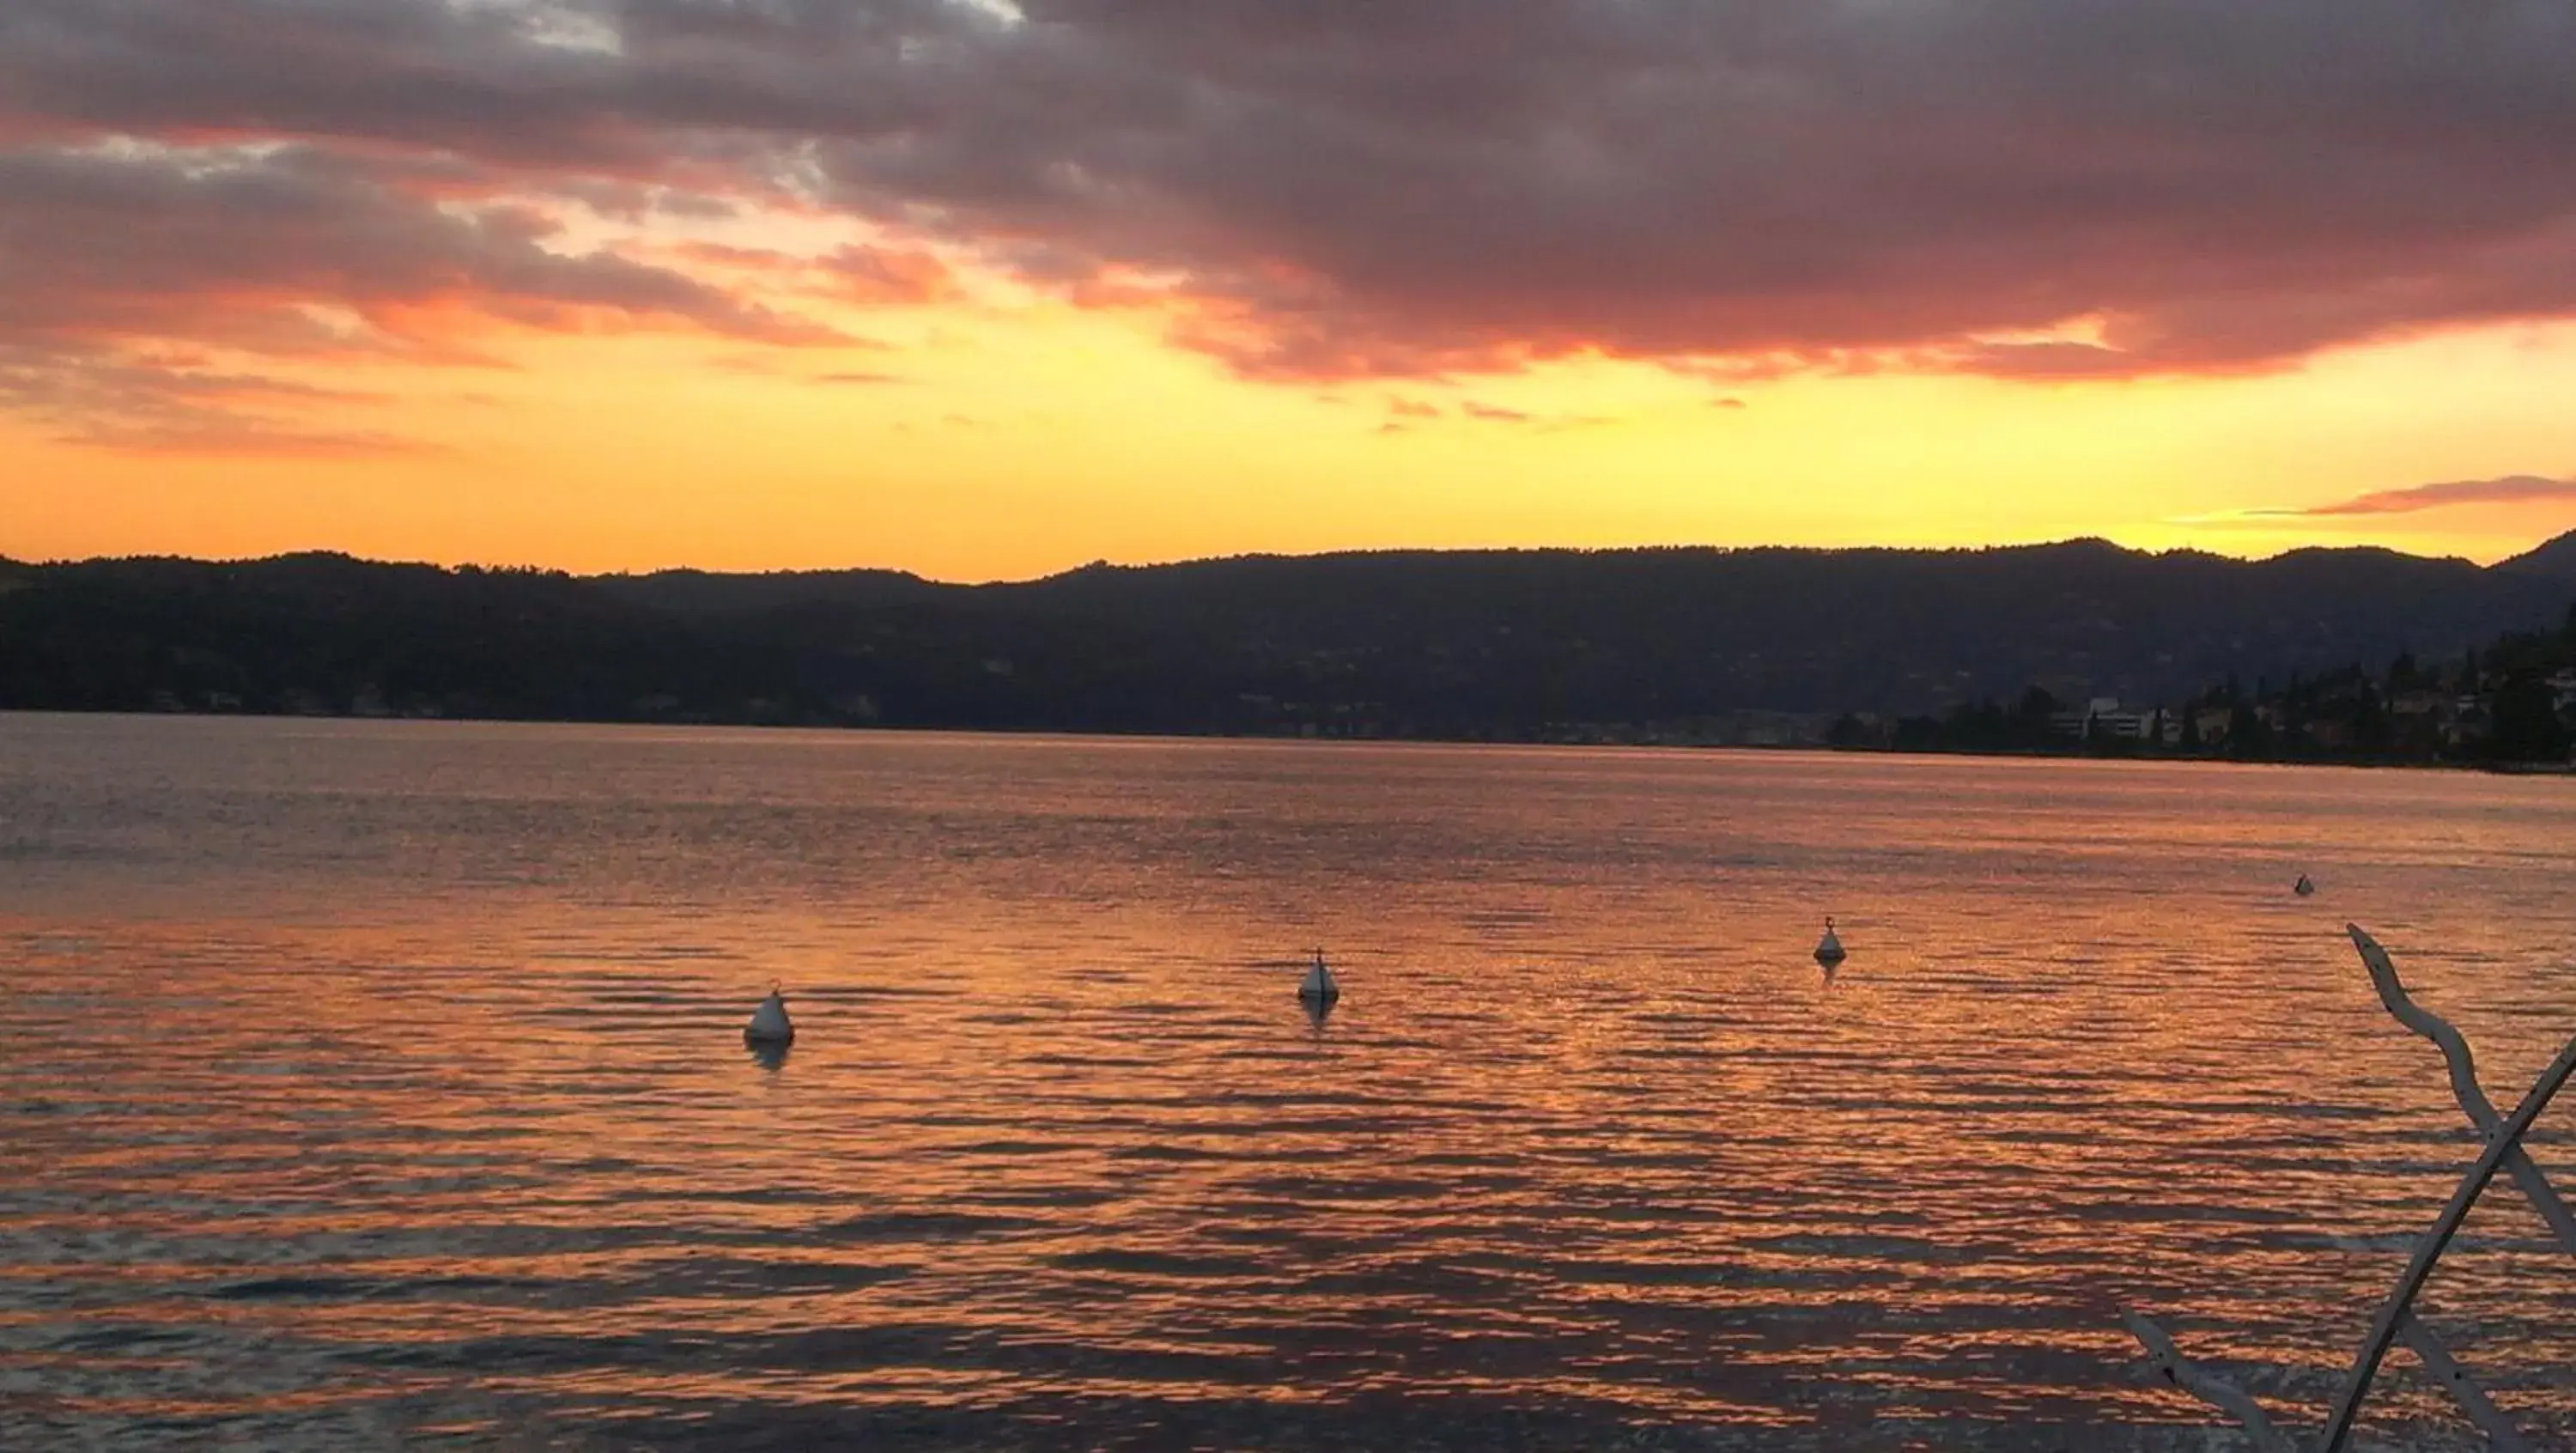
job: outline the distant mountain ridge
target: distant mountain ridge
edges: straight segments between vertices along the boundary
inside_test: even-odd
[[[601,588],[619,598],[640,605],[701,617],[819,604],[876,606],[928,599],[942,589],[961,588],[939,585],[907,572],[859,568],[751,573],[730,573],[685,569],[592,577]]]
[[[2494,568],[2501,571],[2539,576],[2576,586],[2576,530],[2571,530],[2520,555],[2498,562]]]
[[[1456,737],[1543,736],[1560,723],[1653,724],[1751,711],[1922,713],[2039,684],[2063,697],[2176,702],[2217,682],[2457,654],[2504,631],[2557,626],[2576,597],[2576,534],[2492,567],[2373,549],[2311,549],[2253,562],[2192,552],[2139,553],[2096,540],[1976,550],[1712,548],[1375,552],[1088,567],[1025,583],[953,586],[883,569],[734,575],[696,571],[604,576],[383,564],[319,554],[231,564],[148,558],[0,567],[0,708],[309,711],[623,720],[752,721],[1168,732],[1308,731]]]

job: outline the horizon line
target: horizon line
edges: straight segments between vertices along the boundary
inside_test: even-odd
[[[904,577],[930,585],[963,588],[1038,584],[1100,569],[1142,571],[1246,561],[1318,561],[1378,556],[1607,555],[1698,552],[1725,556],[1777,552],[1817,555],[1876,554],[1957,555],[2041,550],[2090,545],[2148,558],[2198,556],[2259,566],[2300,554],[2372,552],[2432,562],[2458,561],[2482,570],[2493,569],[2575,535],[2571,530],[2540,538],[2524,549],[2484,563],[2459,554],[2429,555],[2377,543],[2295,545],[2264,555],[2236,555],[2191,544],[2157,549],[2130,546],[2096,533],[2045,540],[1966,545],[1857,544],[1853,545],[1646,543],[1619,545],[1367,546],[1302,552],[1254,550],[1143,561],[1116,561],[1104,558],[1028,576],[975,579],[938,578],[898,566],[857,564],[758,568],[728,568],[683,564],[604,570],[581,570],[524,562],[442,561],[366,555],[337,547],[321,546],[251,555],[202,556],[153,552],[25,559],[0,552],[0,566],[43,569],[157,561],[215,566],[252,565],[324,557],[383,567],[552,574],[581,580],[638,579],[677,574],[746,578],[781,576],[878,574]]]

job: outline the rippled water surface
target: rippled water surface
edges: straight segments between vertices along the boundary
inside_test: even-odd
[[[2380,1011],[2340,925],[2379,932],[2422,998],[2472,1035],[2490,1091],[2510,1104],[2576,1024],[2576,782],[2427,774],[1768,755],[0,716],[0,1447],[2173,1449],[2238,1446],[2197,1403],[2144,1381],[2119,1312],[2153,1309],[2195,1354],[2290,1402],[2323,1403],[2376,1301],[2476,1150],[2431,1050]],[[2576,1440],[2576,1271],[2508,1192],[2480,1211],[2427,1301],[2445,1336],[2544,1440]],[[2472,1446],[2399,1353],[2369,1426],[2380,1446]],[[800,1038],[776,1064],[746,1053],[739,1029],[772,978],[788,986]],[[1321,943],[1341,968],[1346,997],[1322,1024],[1299,1010],[1295,959]],[[2575,1104],[2534,1145],[2576,1183]],[[1828,912],[1853,952],[1831,980],[1808,957]]]

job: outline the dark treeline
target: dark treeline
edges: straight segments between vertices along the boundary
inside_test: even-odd
[[[2493,568],[2373,550],[2310,550],[2252,563],[2186,552],[2150,556],[2095,542],[1975,551],[1714,550],[1399,552],[1088,568],[1030,583],[955,587],[886,571],[611,576],[378,564],[321,554],[233,564],[157,559],[0,566],[0,708],[271,713],[1544,740],[1822,742],[1839,712],[1931,724],[1945,746],[2024,746],[2025,688],[2035,683],[2057,701],[2185,701],[2227,677],[2313,684],[2350,660],[2447,659],[2506,630],[2556,625],[2576,587],[2576,537]]]
[[[2576,605],[2572,605],[2555,631],[2506,633],[2481,649],[2430,664],[2403,652],[2377,672],[2356,663],[2315,675],[2294,673],[2277,687],[2260,679],[2249,689],[2236,676],[2172,705],[2130,706],[2108,698],[2065,701],[2035,686],[2010,703],[1990,699],[1962,704],[1944,716],[1844,714],[1828,734],[1836,747],[1982,753],[2035,752],[2224,758],[2229,760],[2401,763],[2566,764],[2576,749]]]

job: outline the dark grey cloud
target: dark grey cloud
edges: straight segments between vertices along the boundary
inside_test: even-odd
[[[1177,340],[1257,377],[1464,376],[1590,351],[1706,368],[1721,381],[1804,367],[1930,366],[2045,379],[2275,368],[2332,347],[2454,325],[2576,316],[2576,11],[2559,0],[2184,0],[2148,6],[2110,0],[1513,0],[1022,0],[1018,8],[957,0],[239,0],[219,7],[130,0],[12,0],[0,13],[0,146],[64,148],[121,136],[193,143],[278,140],[366,175],[428,168],[450,198],[585,190],[602,205],[714,211],[780,199],[843,210],[1103,305],[1160,300]],[[488,258],[469,285],[542,312],[552,285],[651,295],[654,315],[754,335],[760,327],[674,273],[509,280],[536,260]],[[859,255],[842,274],[858,298],[916,296],[929,273],[882,270],[897,253]],[[112,311],[121,300],[97,288],[65,300]],[[316,270],[301,283],[327,299],[339,280]],[[26,182],[0,173],[0,216]],[[459,246],[444,212],[418,223]]]
[[[2480,480],[2441,482],[2363,494],[2343,501],[2306,508],[2248,512],[2257,515],[2313,518],[2404,514],[2465,505],[2552,502],[2576,502],[2576,479],[2555,479],[2527,474]]]
[[[745,303],[686,274],[607,254],[569,255],[547,248],[553,224],[521,209],[465,208],[391,184],[365,163],[299,146],[254,151],[48,150],[0,154],[0,350],[0,405],[51,419],[71,437],[90,441],[189,440],[247,450],[266,437],[290,453],[316,448],[316,435],[264,420],[313,401],[309,388],[207,365],[208,352],[303,362],[392,358],[418,362],[482,362],[473,334],[494,324],[572,331],[624,326],[676,326],[770,345],[835,342],[828,330]],[[359,448],[363,436],[331,435],[332,448]]]
[[[351,345],[351,338],[312,328],[297,307],[327,303],[376,324],[378,344],[430,343],[401,320],[408,311],[447,306],[543,325],[584,310],[675,322],[764,343],[830,342],[829,330],[749,305],[682,273],[607,254],[569,255],[545,248],[554,224],[520,209],[466,210],[383,183],[364,163],[291,147],[255,154],[52,152],[0,155],[10,287],[0,291],[0,332],[10,335],[148,334],[175,324],[206,340],[274,348],[301,332],[318,351]]]
[[[1456,373],[1591,349],[1640,356],[1768,355],[1788,366],[1892,350],[1915,362],[2037,377],[2271,367],[2326,346],[2441,324],[2564,314],[2576,300],[2576,11],[2533,4],[2129,5],[1918,0],[1905,6],[1558,0],[1506,6],[1400,0],[1292,6],[1032,0],[1030,25],[958,44],[979,84],[938,123],[826,146],[827,169],[856,206],[926,210],[961,233],[1040,237],[1055,252],[1181,272],[1208,309],[1178,335],[1254,374]],[[2097,319],[2097,341],[1985,342],[2077,319]]]

